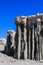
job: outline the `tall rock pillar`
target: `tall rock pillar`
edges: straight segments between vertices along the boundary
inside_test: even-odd
[[[34,14],[32,17],[32,22],[31,20],[32,24],[32,60],[36,59],[34,58],[35,46],[35,22],[36,18],[35,20],[36,16]]]
[[[21,19],[21,21],[24,26],[23,30],[24,28],[23,36],[24,34],[24,43],[25,47],[24,52],[24,59],[27,59],[27,35],[26,24],[26,18],[28,17],[22,16]]]
[[[27,35],[26,24],[26,17],[24,20],[24,40],[25,46],[24,55],[24,59],[27,59]]]
[[[18,58],[20,61],[20,57],[21,47],[21,29],[20,24],[21,20],[20,22],[20,17],[17,17],[16,20],[17,27],[18,35]]]
[[[20,55],[21,47],[21,29],[19,25],[18,26],[18,36],[19,34],[18,39],[18,59],[20,59]]]
[[[31,52],[30,54],[31,50],[31,47],[30,49],[31,45],[31,40],[30,42],[31,36],[31,31],[30,27],[31,21],[31,16],[29,16],[28,19],[27,24],[28,22],[28,36],[29,34],[28,41],[28,45],[29,45],[28,49],[29,55],[28,53],[29,57],[28,55],[29,59],[30,61],[30,56]]]
[[[32,33],[32,61],[34,58],[34,26],[33,24]]]
[[[38,60],[41,60],[41,38],[40,34],[41,28],[41,19],[39,18],[37,18],[37,22],[38,34]]]

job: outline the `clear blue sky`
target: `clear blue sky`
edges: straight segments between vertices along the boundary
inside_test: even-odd
[[[15,17],[23,15],[27,15],[26,16],[38,13],[39,11],[39,13],[43,13],[43,0],[0,0],[0,38],[4,37],[5,39],[6,37],[7,31],[13,29],[15,32],[16,30],[16,26],[14,22]]]

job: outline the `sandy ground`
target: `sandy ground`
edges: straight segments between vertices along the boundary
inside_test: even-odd
[[[0,65],[43,65],[43,63],[32,61],[23,61],[19,60],[21,61],[9,62],[0,62]]]
[[[6,55],[7,54],[3,54],[2,52],[0,52],[0,65],[23,65],[21,64],[26,65],[43,65],[43,62],[34,61],[30,60],[17,60],[11,57]],[[4,45],[0,44],[0,51],[1,51],[5,50],[4,49]]]

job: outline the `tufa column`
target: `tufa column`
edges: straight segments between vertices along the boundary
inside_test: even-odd
[[[21,22],[19,17],[17,17],[16,20],[16,22],[18,30],[17,29],[18,33],[18,58],[20,61],[20,57],[21,45],[21,29],[20,22]]]
[[[31,36],[31,31],[30,27],[31,21],[31,16],[29,16],[28,19],[28,26],[29,34],[28,32],[29,36],[28,40],[30,41],[28,41],[29,47],[29,51],[28,49],[29,53],[29,61],[30,59],[30,53],[31,49],[30,48],[31,44],[30,40]]]
[[[38,34],[38,48],[39,46],[38,50],[39,54],[38,52],[38,60],[41,60],[41,38],[40,34],[41,28],[41,19],[39,18],[37,18],[37,22]]]
[[[25,46],[24,53],[24,59],[27,59],[27,35],[26,24],[26,17],[22,16],[21,19],[22,22],[24,26],[24,33],[23,31],[24,37],[24,42]]]
[[[32,31],[32,61],[34,58],[34,24],[31,26],[33,26]]]

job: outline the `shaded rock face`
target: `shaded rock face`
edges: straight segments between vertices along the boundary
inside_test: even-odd
[[[15,32],[13,30],[9,30],[7,33],[7,42],[5,47],[5,51],[7,55],[14,56],[14,52],[16,47],[15,46],[15,39],[14,41],[15,37]]]
[[[42,42],[41,39],[42,38],[43,40],[42,36],[43,36],[42,32],[43,34],[42,26],[43,26],[42,22],[43,24],[43,15],[41,14],[36,14],[38,15],[33,15],[28,17],[26,16],[17,17],[16,19],[17,31],[16,30],[17,35],[15,36],[17,36],[16,40],[17,38],[16,44],[18,45],[17,48],[18,48],[17,51],[18,57],[17,55],[18,59],[24,59],[22,58],[26,59],[39,60],[43,59],[41,57],[43,56],[41,55],[42,53],[41,47],[42,49],[41,42]]]
[[[29,17],[25,16],[17,17],[15,21],[17,28],[16,33],[13,32],[15,31],[11,31],[11,30],[7,32],[7,40],[6,49],[6,53],[9,55],[11,55],[15,58],[20,59],[24,59],[37,60],[42,60],[43,58],[43,50],[42,52],[43,46],[43,14],[36,14],[38,15],[27,16]]]
[[[40,32],[40,33],[43,38],[43,27]]]

